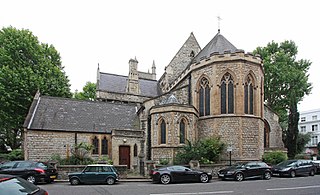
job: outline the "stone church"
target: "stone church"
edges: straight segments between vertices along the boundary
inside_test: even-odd
[[[98,67],[96,89],[97,101],[85,101],[72,99],[42,96],[38,93],[35,97],[25,121],[24,128],[24,141],[25,159],[38,160],[48,160],[53,155],[59,155],[63,157],[69,157],[75,144],[83,142],[94,145],[90,156],[97,159],[107,156],[112,159],[114,165],[127,165],[129,169],[137,166],[140,160],[150,160],[158,162],[162,159],[174,159],[176,153],[188,140],[192,142],[213,136],[219,136],[226,145],[232,148],[232,160],[260,160],[265,151],[276,149],[283,149],[282,136],[282,131],[278,123],[278,117],[274,112],[264,105],[264,67],[260,57],[238,49],[223,36],[219,31],[202,50],[192,32],[166,67],[164,73],[158,81],[156,77],[156,66],[153,61],[150,73],[138,71],[138,62],[136,58],[129,60],[129,72],[128,76],[100,72]]]

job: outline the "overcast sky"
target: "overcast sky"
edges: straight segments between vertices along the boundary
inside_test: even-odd
[[[285,40],[293,40],[298,47],[298,59],[308,59],[312,62],[309,79],[313,86],[312,94],[305,98],[299,105],[299,111],[303,111],[320,108],[320,53],[319,49],[320,39],[319,21],[320,17],[320,1],[314,0],[305,1],[269,0],[264,1],[246,0],[231,0],[225,1],[205,0],[93,0],[88,1],[74,0],[0,0],[0,27],[12,26],[21,29],[28,29],[44,43],[52,44],[60,53],[65,71],[70,80],[72,91],[81,90],[87,81],[96,82],[97,65],[100,64],[100,71],[123,75],[128,75],[128,61],[135,56],[139,62],[138,67],[139,71],[150,72],[153,59],[157,69],[157,79],[159,79],[168,64],[189,36],[192,31],[202,49],[214,36],[218,29],[217,15],[222,18],[220,23],[221,33],[225,37],[239,49],[251,52],[258,46],[265,46],[273,40],[279,43]]]

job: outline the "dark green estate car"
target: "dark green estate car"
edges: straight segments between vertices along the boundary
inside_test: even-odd
[[[88,165],[84,168],[82,172],[69,173],[68,175],[70,184],[73,185],[77,185],[81,183],[84,184],[98,184],[105,183],[109,185],[111,185],[115,183],[115,182],[119,180],[119,175],[116,169],[113,165],[99,164],[91,164],[93,165]]]

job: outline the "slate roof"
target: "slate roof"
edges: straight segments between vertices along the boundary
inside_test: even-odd
[[[99,88],[98,90],[111,92],[120,93],[126,93],[127,81],[128,77],[126,76],[118,75],[107,73],[100,73],[100,77]],[[154,97],[158,96],[158,91],[159,93],[158,86],[158,82],[154,80],[150,80],[144,79],[139,78],[139,82],[140,92],[142,92],[138,95],[149,97]]]
[[[194,59],[193,62],[199,62],[201,58],[208,57],[210,57],[210,54],[216,52],[220,53],[218,54],[223,54],[225,50],[226,51],[235,52],[237,49],[233,44],[228,41],[225,37],[218,32],[213,38],[198,54]]]
[[[136,106],[127,104],[119,104],[103,102],[86,101],[73,99],[42,96],[41,95],[37,103],[35,99],[33,105],[36,104],[36,106],[32,106],[24,125],[27,129],[42,130],[73,131],[78,132],[88,132],[111,133],[112,129],[136,129],[135,123],[138,119],[136,112]]]

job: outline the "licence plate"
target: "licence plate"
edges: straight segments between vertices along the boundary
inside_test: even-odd
[[[54,176],[50,176],[51,179],[55,179],[57,177],[53,175]]]
[[[219,174],[219,177],[224,177],[224,174]]]

